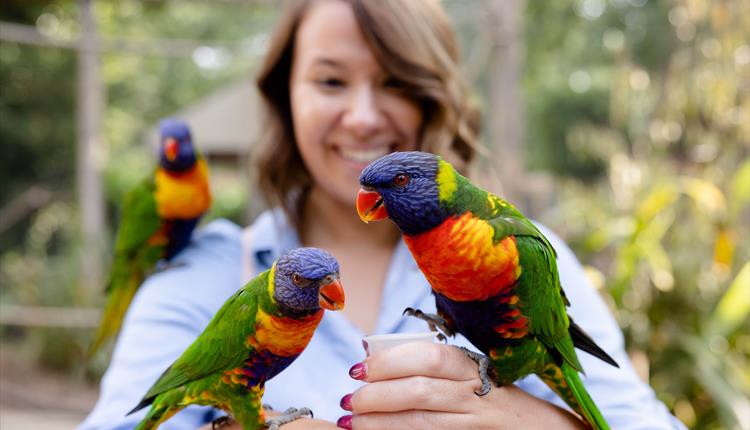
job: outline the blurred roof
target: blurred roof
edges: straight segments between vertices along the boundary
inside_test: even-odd
[[[258,103],[257,91],[253,80],[249,79],[244,80],[222,87],[199,100],[195,103],[168,115],[185,121],[191,129],[193,141],[204,154],[219,155],[246,155],[259,136]],[[149,145],[157,146],[159,139],[158,124],[154,124],[147,135],[147,141]]]

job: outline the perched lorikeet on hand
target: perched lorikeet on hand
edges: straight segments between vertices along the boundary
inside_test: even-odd
[[[613,365],[618,366],[566,313],[569,304],[560,285],[555,250],[537,227],[508,202],[473,185],[447,162],[435,155],[419,152],[400,152],[388,155],[373,162],[361,172],[357,209],[364,222],[389,218],[400,228],[406,243],[432,288],[438,311],[437,315],[425,314],[418,310],[407,309],[406,313],[419,317],[450,335],[459,332],[488,357],[465,350],[466,354],[479,364],[483,385],[477,395],[485,395],[490,389],[490,380],[499,385],[505,385],[532,373],[536,374],[594,429],[609,429],[608,425],[587,392],[578,374],[583,371],[573,347],[577,347]]]
[[[146,394],[141,402],[130,413],[151,405],[151,409],[135,429],[139,430],[152,429],[189,404],[211,405],[226,411],[247,430],[253,430],[268,426],[273,429],[280,425],[311,413],[307,408],[287,410],[284,415],[265,421],[261,400],[265,382],[289,366],[306,347],[323,316],[324,309],[335,310],[343,309],[344,293],[339,280],[339,265],[335,258],[326,252],[315,248],[299,248],[280,257],[269,270],[263,272],[240,289],[221,307],[203,332],[164,373]]]
[[[115,243],[114,256],[106,290],[107,296],[102,319],[89,352],[90,356],[119,331],[126,311],[135,293],[147,275],[154,270],[160,260],[167,263],[189,243],[191,235],[201,216],[209,209],[211,202],[207,164],[193,145],[188,125],[178,120],[166,119],[160,123],[161,141],[159,151],[159,164],[152,176],[142,181],[126,195],[120,224]]]

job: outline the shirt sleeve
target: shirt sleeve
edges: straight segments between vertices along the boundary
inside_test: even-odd
[[[548,238],[558,253],[558,267],[562,286],[571,304],[568,312],[578,325],[595,340],[595,342],[619,364],[620,368],[616,368],[585,352],[578,350],[577,353],[585,372],[582,379],[588,391],[612,429],[628,430],[685,429],[685,426],[669,413],[664,404],[658,400],[652,388],[640,379],[636,373],[625,349],[623,335],[607,306],[588,280],[581,265],[569,247],[550,231],[541,227],[543,232]],[[562,401],[535,376],[522,381],[522,388],[559,405],[563,405]]]
[[[140,401],[146,392],[158,378],[198,336],[224,301],[239,285],[239,245],[235,246],[216,225],[209,225],[189,247],[173,260],[175,267],[153,274],[140,287],[127,313],[108,368],[100,383],[100,396],[92,412],[79,426],[79,430],[132,429],[148,411],[148,407],[126,416]],[[215,410],[207,407],[189,406],[162,424],[159,429],[176,429],[193,430],[215,418]],[[230,227],[219,224],[225,230]]]

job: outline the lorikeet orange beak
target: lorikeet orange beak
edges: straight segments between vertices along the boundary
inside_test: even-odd
[[[179,144],[176,138],[167,138],[165,144],[165,154],[167,158],[172,163],[176,158],[178,154],[179,148]]]
[[[341,284],[339,280],[334,280],[334,281],[320,288],[318,297],[319,299],[319,305],[323,308],[330,310],[341,310],[344,306],[344,292]]]
[[[369,221],[376,221],[389,218],[384,205],[382,196],[377,191],[361,188],[358,193],[356,204],[358,215],[365,223],[369,223]]]

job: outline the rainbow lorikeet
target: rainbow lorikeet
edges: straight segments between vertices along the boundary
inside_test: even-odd
[[[211,202],[207,165],[194,146],[188,126],[179,120],[167,119],[160,123],[161,141],[159,151],[159,164],[152,176],[144,180],[128,192],[125,198],[122,217],[115,243],[114,256],[106,290],[107,297],[101,322],[89,352],[89,356],[97,351],[105,342],[119,331],[125,314],[135,293],[147,275],[154,270],[160,261],[168,262],[189,243],[191,235],[201,216],[209,209]]]
[[[154,429],[178,411],[189,404],[210,405],[225,410],[247,430],[253,430],[268,426],[272,429],[311,412],[307,408],[287,410],[282,416],[265,420],[261,401],[265,382],[289,366],[306,347],[323,316],[324,309],[336,310],[343,309],[344,293],[339,280],[339,265],[335,258],[326,252],[315,248],[299,248],[281,256],[270,269],[260,274],[235,293],[219,310],[202,333],[164,373],[148,391],[142,400],[130,414],[151,404],[151,408],[136,430]]]
[[[397,152],[378,159],[363,170],[360,177],[361,188],[357,198],[357,211],[364,222],[389,218],[398,226],[408,247],[432,288],[438,311],[438,315],[426,314],[409,308],[404,312],[419,317],[448,335],[460,333],[487,356],[465,350],[466,355],[478,362],[483,386],[477,395],[485,395],[490,389],[490,380],[498,385],[506,385],[532,373],[536,374],[594,429],[609,429],[608,425],[582,383],[578,373],[583,371],[573,347],[577,347],[613,365],[618,366],[566,313],[569,304],[560,285],[555,252],[548,240],[530,221],[508,202],[475,186],[439,156],[420,152]]]

